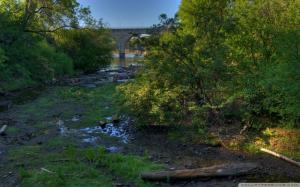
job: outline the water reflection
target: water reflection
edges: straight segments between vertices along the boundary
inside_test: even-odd
[[[114,55],[112,65],[112,67],[127,67],[131,65],[135,65],[142,62],[144,60],[144,56],[140,55],[128,54],[126,54],[126,58],[125,59],[121,59],[116,55]]]

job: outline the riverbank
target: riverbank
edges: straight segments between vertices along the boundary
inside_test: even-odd
[[[239,150],[229,149],[221,145],[213,135],[213,128],[210,136],[203,137],[196,133],[193,127],[150,127],[141,129],[130,117],[126,116],[119,102],[121,98],[116,89],[118,85],[131,80],[130,71],[118,69],[101,71],[97,74],[86,75],[65,80],[61,84],[39,90],[36,94],[21,102],[16,103],[6,110],[0,113],[0,124],[8,124],[6,135],[0,137],[0,176],[1,186],[83,186],[210,186],[235,186],[240,182],[300,182],[299,169],[285,162],[263,154],[247,153]],[[144,182],[139,176],[141,172],[161,170],[189,169],[234,162],[254,162],[260,166],[255,173],[247,176],[199,180],[191,180],[172,183],[154,182]],[[234,135],[224,130],[222,135],[232,136]]]

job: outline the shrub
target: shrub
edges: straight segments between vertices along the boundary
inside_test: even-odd
[[[62,49],[66,53],[73,59],[75,70],[82,70],[86,72],[93,71],[97,70],[99,68],[107,65],[111,63],[112,57],[112,53],[113,47],[111,37],[106,29],[100,28],[96,29],[91,29],[71,30],[67,30],[61,31],[61,33],[55,36],[55,40],[57,47]]]

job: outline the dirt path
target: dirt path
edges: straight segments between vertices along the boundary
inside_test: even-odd
[[[87,75],[65,80],[58,86],[24,92],[20,95],[3,96],[2,100],[7,99],[14,104],[7,110],[0,112],[0,125],[8,124],[8,129],[5,136],[0,136],[0,186],[6,187],[15,186],[45,185],[52,186],[71,186],[75,184],[79,185],[83,182],[89,186],[205,186],[236,186],[240,182],[270,182],[278,181],[283,182],[300,181],[300,174],[299,169],[280,160],[264,155],[251,155],[244,153],[230,151],[222,147],[208,144],[194,144],[170,138],[172,133],[179,133],[177,128],[159,128],[139,130],[127,116],[117,115],[120,108],[115,102],[119,98],[115,94],[116,83],[131,81],[133,69],[100,70],[97,74]],[[183,181],[170,184],[164,183],[145,183],[139,180],[138,171],[158,167],[172,170],[178,169],[203,167],[218,164],[228,163],[231,162],[255,162],[261,166],[255,174],[244,177]],[[97,159],[94,152],[90,150],[84,151],[88,148],[97,150],[99,146],[107,152],[101,154],[102,161]],[[78,173],[78,168],[72,168],[81,164],[83,168],[93,168],[88,172]],[[97,176],[92,175],[95,171],[100,172]],[[121,164],[113,163],[122,160]],[[77,180],[79,175],[82,181],[78,181]],[[63,177],[57,173],[63,172]],[[186,135],[180,130],[182,136]],[[134,154],[138,157],[130,157]],[[135,168],[131,172],[129,168]],[[62,181],[56,180],[62,177]]]

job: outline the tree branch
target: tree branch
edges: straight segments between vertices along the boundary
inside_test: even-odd
[[[32,30],[26,29],[25,32],[38,33],[48,33],[55,32],[61,29],[66,28],[74,28],[74,27],[66,25],[62,26],[61,26],[57,28],[49,30]]]

